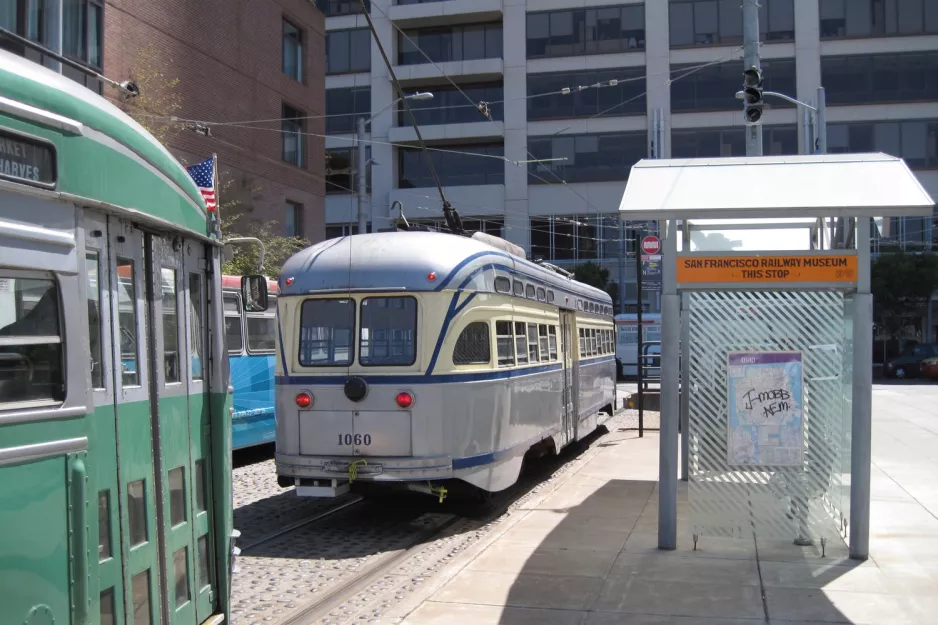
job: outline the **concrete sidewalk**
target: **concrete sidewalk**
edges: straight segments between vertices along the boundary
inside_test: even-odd
[[[657,433],[638,440],[636,431],[612,431],[585,457],[578,459],[554,489],[531,500],[486,540],[465,552],[399,616],[406,625],[696,625],[780,623],[938,624],[938,408],[938,388],[922,397],[918,386],[912,399],[897,391],[874,392],[874,448],[871,559],[861,564],[848,559],[846,545],[827,543],[827,558],[821,558],[820,548],[758,541],[758,558],[753,540],[702,538],[694,551],[685,483],[679,492],[679,549],[669,552],[657,550]]]

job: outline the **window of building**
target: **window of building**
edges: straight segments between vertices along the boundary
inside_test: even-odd
[[[926,120],[868,122],[828,125],[828,153],[852,153],[883,152],[904,159],[909,167],[917,169],[938,168],[938,120]]]
[[[352,223],[350,224],[331,224],[326,226],[325,239],[330,239],[353,235],[358,233],[358,228],[357,223]],[[372,225],[370,221],[366,225],[366,232],[371,233],[372,231]]]
[[[614,181],[626,181],[632,166],[647,155],[647,133],[643,132],[611,133],[538,137],[528,137],[528,148],[532,159],[550,159],[567,158],[563,160],[529,163],[529,184],[552,184],[562,180],[568,183]]]
[[[820,0],[820,37],[830,39],[843,38],[930,34],[938,34],[938,1],[934,0]]]
[[[501,158],[505,152],[502,144],[474,144],[472,145],[442,145],[433,147],[449,151],[432,150],[426,153],[419,149],[402,148],[398,150],[399,166],[398,188],[436,187],[427,162],[430,157],[443,186],[455,186],[504,184],[505,163]]]
[[[512,323],[509,321],[496,321],[496,342],[498,361],[498,367],[508,367],[515,365],[514,348],[514,338],[512,332]]]
[[[62,6],[62,50],[64,55],[100,70],[103,66],[102,52],[103,48],[103,0],[66,0]],[[37,16],[37,22],[43,18]]]
[[[671,152],[672,158],[688,158],[746,156],[745,128],[740,127],[719,129],[692,129],[672,130],[672,145]],[[797,128],[793,126],[771,126],[763,125],[763,147],[765,155],[798,155],[798,141]]]
[[[528,98],[527,103],[529,121],[565,118],[638,115],[646,115],[645,78],[645,68],[624,68],[619,69],[537,74],[528,74],[527,79]],[[607,86],[576,91],[578,86],[606,83],[611,80],[620,81],[616,86]],[[559,92],[565,88],[570,88],[572,92],[566,95]]]
[[[3,302],[0,314],[0,404],[49,401],[62,402],[65,397],[65,382],[63,360],[63,339],[60,333],[59,310],[59,292],[54,279],[22,278],[7,270],[0,278],[0,298]]]
[[[527,15],[527,59],[624,52],[642,50],[645,46],[645,24],[644,7],[641,3],[622,6],[602,7],[531,13]]]
[[[671,106],[673,112],[712,111],[717,110],[735,110],[741,108],[741,102],[735,98],[735,93],[742,88],[742,74],[737,61],[702,68],[698,66],[671,67]],[[795,70],[795,61],[791,59],[779,59],[761,61],[765,90],[783,93],[792,96],[797,93]],[[782,108],[795,106],[785,101],[777,98],[767,97],[773,108]]]
[[[302,237],[303,227],[303,205],[292,201],[285,201],[285,218],[284,222],[285,230],[285,236],[290,237]]]
[[[326,74],[340,74],[366,72],[370,71],[371,49],[371,34],[368,28],[354,29],[333,31],[326,33]]]
[[[361,6],[358,0],[316,0],[316,5],[320,10],[327,17],[356,14],[361,13]],[[370,0],[364,0],[365,7],[370,13]]]
[[[359,361],[362,366],[410,366],[416,359],[417,302],[415,298],[410,296],[399,297],[367,297],[361,303],[360,353]]]
[[[829,105],[846,105],[938,100],[938,54],[930,53],[919,53],[879,55],[857,55],[821,58],[821,74]]]
[[[371,114],[371,100],[369,87],[346,88],[330,89],[326,90],[326,115],[325,124],[326,132],[330,134],[352,133],[357,132],[357,125],[359,117],[370,118]]]
[[[634,240],[637,235],[624,230],[617,217],[613,215],[591,215],[548,216],[530,219],[531,243],[531,257],[552,261],[592,260],[618,257],[623,238]],[[627,248],[627,253],[634,253],[634,245]]]
[[[350,299],[311,299],[304,302],[301,307],[301,318],[298,359],[301,366],[346,366],[351,364],[354,356],[354,348],[353,337],[355,325],[355,301]]]
[[[500,121],[504,119],[503,88],[501,83],[459,85],[459,90],[451,86],[447,87],[433,86],[426,89],[434,94],[433,100],[409,100],[408,104],[419,126],[432,125],[482,122],[487,120],[471,102],[489,102],[488,110],[493,120]],[[410,126],[412,122],[403,105],[398,105],[396,123],[400,126]],[[423,89],[414,89],[414,91],[423,91]]]
[[[283,160],[296,166],[303,167],[305,163],[305,137],[303,133],[304,125],[304,113],[284,103],[282,109],[282,156]]]
[[[297,81],[303,82],[303,74],[304,70],[303,57],[304,52],[302,32],[299,28],[287,20],[283,20],[282,25],[282,69],[283,73]]]
[[[464,228],[468,232],[481,232],[498,237],[502,237],[504,226],[504,219],[500,218],[480,217],[471,217],[460,217]],[[449,232],[449,228],[446,224],[444,219],[434,219],[430,220],[409,220],[410,223],[425,226],[434,231],[441,232]]]
[[[453,361],[454,365],[488,364],[491,358],[490,349],[489,327],[487,322],[472,322],[459,335],[454,348]]]
[[[428,57],[435,63],[473,60],[502,57],[502,23],[497,23],[447,26],[407,30],[399,35],[399,46],[398,63],[402,65],[429,64]]]
[[[670,13],[670,47],[678,47],[700,45],[737,45],[743,42],[741,3],[737,0],[671,0],[669,7]],[[760,40],[764,42],[783,41],[790,41],[794,39],[794,0],[759,0],[759,11]]]
[[[353,164],[357,158],[355,148],[337,148],[326,150],[325,163],[325,189],[327,194],[355,193],[357,186],[357,178],[354,174]]]

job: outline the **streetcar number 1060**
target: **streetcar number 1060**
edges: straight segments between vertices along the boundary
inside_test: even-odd
[[[368,446],[372,443],[372,438],[370,434],[361,434],[357,433],[353,434],[349,433],[340,433],[338,436],[338,445],[363,445]]]

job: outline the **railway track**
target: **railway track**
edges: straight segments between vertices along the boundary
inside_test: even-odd
[[[601,430],[556,456],[531,462],[515,485],[481,503],[448,500],[441,505],[433,498],[416,494],[372,501],[353,494],[340,501],[322,502],[303,518],[284,517],[291,519],[268,533],[255,532],[241,544],[240,572],[234,576],[232,592],[232,623],[238,625],[263,625],[364,623],[379,618],[383,612],[415,590],[427,575],[432,575],[456,553],[474,543],[511,508],[518,505],[560,475],[572,461],[589,450],[603,434]],[[299,506],[309,501],[296,498],[292,493],[283,493]]]

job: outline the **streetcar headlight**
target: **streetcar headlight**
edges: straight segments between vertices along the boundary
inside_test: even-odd
[[[397,394],[396,398],[396,402],[399,407],[404,409],[409,408],[413,405],[414,401],[414,396],[410,393],[405,391]]]
[[[312,406],[313,402],[313,396],[308,392],[304,391],[297,394],[295,399],[297,406],[301,409],[306,409]]]

